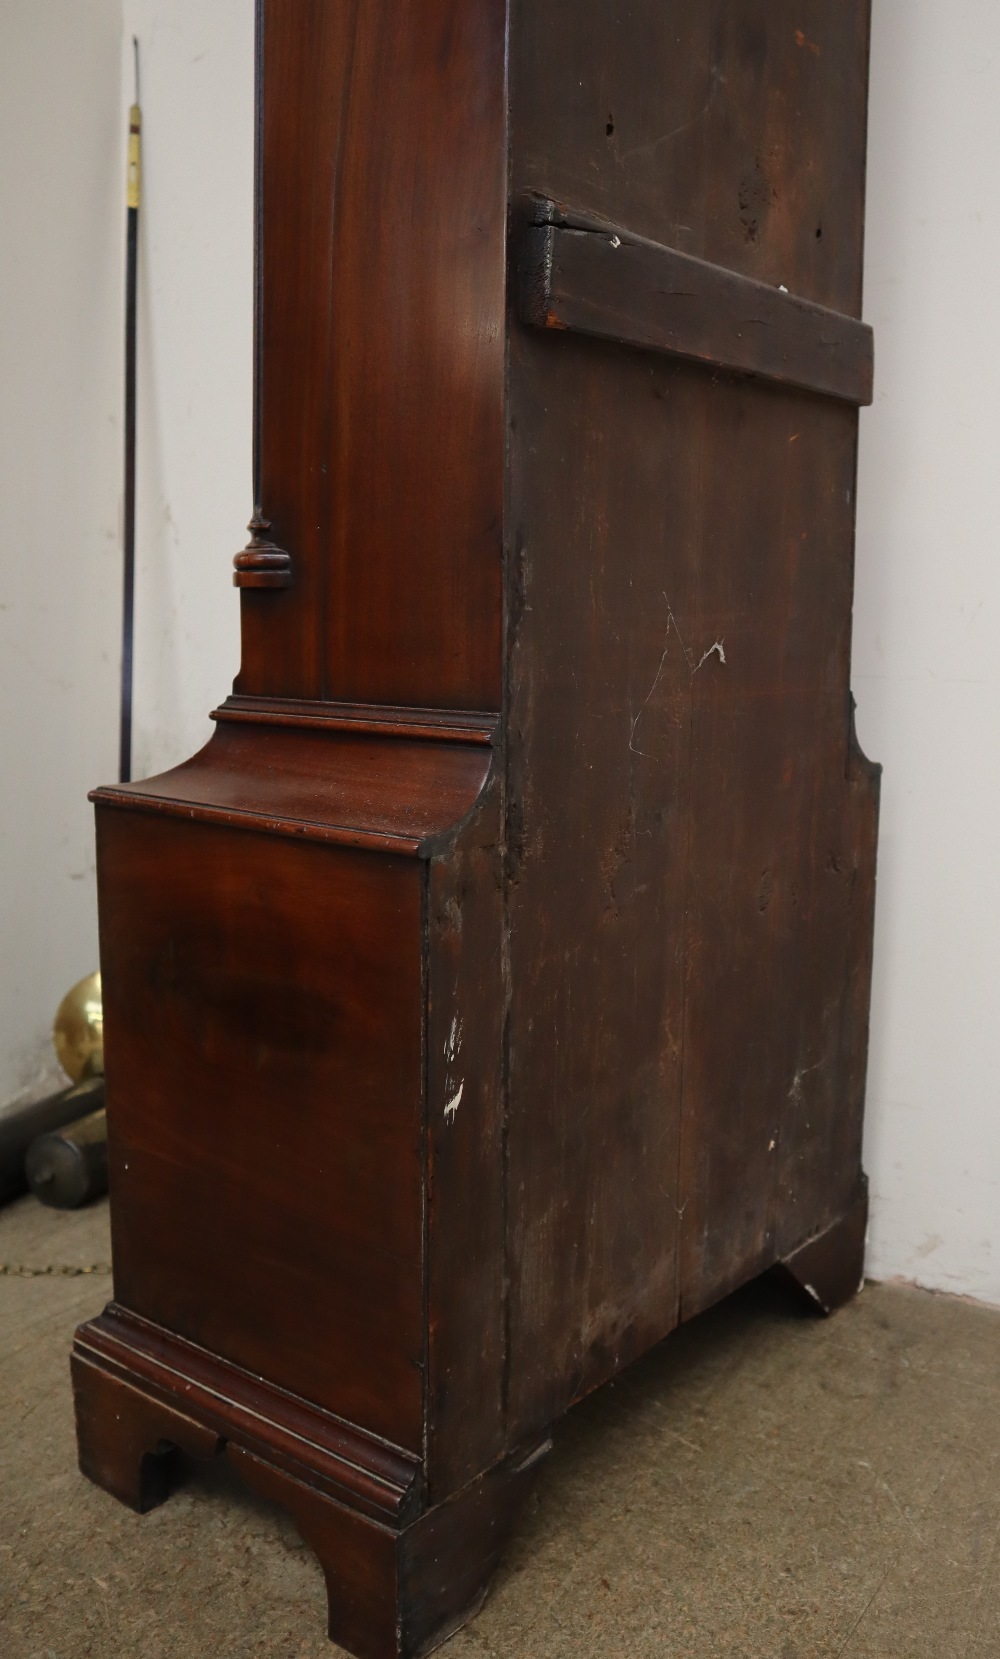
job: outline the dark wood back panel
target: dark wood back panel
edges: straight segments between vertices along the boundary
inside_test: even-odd
[[[112,808],[99,812],[102,965],[108,1011],[107,1058],[116,1297],[121,1304],[257,1374],[415,1452],[422,1450],[424,1358],[422,1020],[421,932],[423,865],[418,861]]]
[[[541,1425],[672,1326],[846,1213],[858,1189],[874,866],[875,780],[851,745],[849,687],[857,408],[841,400],[670,358],[574,333],[574,320],[545,314],[546,331],[511,323],[508,824],[512,871],[508,1243],[511,1265],[510,1432]],[[855,315],[860,304],[868,4],[644,4],[622,10],[598,0],[582,8],[518,7],[512,109],[514,192],[551,198],[571,225],[587,214],[717,264],[720,336],[731,324],[729,270]],[[601,42],[603,77],[591,72]]]
[[[506,176],[505,7],[497,0],[261,0],[264,95],[259,189],[267,228],[260,267],[258,377],[260,503],[274,541],[293,557],[290,588],[243,592],[243,663],[236,687],[244,693],[451,708],[496,709],[500,703]]]
[[[700,653],[720,642],[691,680],[682,1164],[682,1316],[708,1305],[848,1211],[860,1178],[861,1099],[852,1086],[857,1034],[844,1017],[853,973],[863,973],[863,957],[849,955],[859,881],[869,923],[872,850],[848,781],[851,734],[849,683],[857,412],[843,404],[758,386],[716,386],[701,378],[690,435],[714,488],[705,491],[697,520],[677,529],[690,540],[700,576],[690,606],[674,612],[681,635]]]
[[[559,336],[518,340],[513,362],[517,390],[515,627],[512,632],[509,791],[511,853],[510,1188],[513,1420],[539,1424],[687,1314],[707,1305],[846,1212],[858,1183],[874,860],[874,793],[851,751],[848,688],[856,412],[846,406]]]
[[[866,130],[869,0],[634,0],[592,0],[568,6],[560,0],[515,0],[516,23],[512,32],[513,172],[515,191],[533,190],[629,226],[636,233],[854,315],[860,315]]]
[[[879,786],[852,735],[849,661],[858,408],[872,396],[872,332],[859,320],[869,0],[261,0],[256,483],[251,544],[235,562],[243,609],[242,675],[202,753],[157,779],[97,792],[116,1303],[78,1336],[75,1352],[81,1468],[140,1509],[165,1495],[164,1447],[229,1454],[263,1493],[287,1502],[327,1573],[331,1636],[365,1652],[424,1652],[479,1601],[519,1496],[563,1411],[708,1303],[771,1265],[827,1312],[858,1285],[868,1199],[860,1162]]]
[[[678,530],[697,509],[698,483],[679,462],[686,440],[694,371],[568,336],[515,334],[512,344],[512,571],[509,733],[509,798],[511,970],[508,1240],[511,1280],[511,1421],[526,1428],[554,1419],[572,1399],[659,1338],[675,1320],[681,1078],[690,675],[670,628],[668,606],[687,609],[697,576],[696,546]]]
[[[503,948],[502,767],[498,766],[477,807],[441,856],[430,862],[428,877],[427,1143],[428,1147],[428,1412],[426,1473],[431,1501],[458,1490],[504,1451],[505,1291],[504,1095],[503,1038],[506,1013],[507,954]]]

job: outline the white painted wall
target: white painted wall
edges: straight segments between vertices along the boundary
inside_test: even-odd
[[[146,169],[143,264],[136,770],[157,770],[189,753],[209,730],[205,712],[225,693],[238,661],[237,607],[229,569],[250,504],[253,0],[3,0],[0,39],[0,143],[19,164],[0,173],[0,383],[3,387],[0,495],[6,522],[0,599],[0,669],[4,714],[3,795],[0,799],[0,889],[4,918],[0,995],[0,1100],[27,1078],[46,1044],[46,1028],[59,994],[95,960],[91,833],[85,788],[114,774],[117,654],[122,144],[133,29],[142,38]],[[1000,14],[988,0],[875,0],[866,313],[877,329],[877,403],[863,423],[854,680],[861,742],[885,767],[867,1148],[873,1195],[870,1270],[1000,1302],[1000,875],[993,853],[993,821],[1000,809],[1000,691],[993,645],[1000,619],[1000,548],[994,482],[1000,470],[1000,315],[994,297],[1000,250]]]
[[[97,964],[92,817],[87,790],[116,776],[121,551],[123,314],[125,118],[132,87],[131,33],[141,38],[146,174],[142,224],[135,775],[157,771],[191,753],[210,732],[207,711],[225,695],[238,666],[238,602],[231,584],[231,554],[244,544],[251,502],[253,0],[17,0],[2,0],[0,14],[0,493],[4,527],[0,574],[0,1102],[37,1088],[52,1059],[48,1028],[62,993]]]
[[[1000,683],[996,644],[1000,631],[1000,309],[996,301],[1000,260],[1000,10],[989,0],[875,0],[865,314],[876,328],[876,404],[863,420],[854,673],[861,744],[884,765],[867,1157],[873,1185],[870,1271],[1000,1302],[1000,871],[996,829],[1000,808]]]
[[[132,93],[132,34],[140,38],[144,150],[140,315],[140,459],[137,523],[136,689],[135,776],[150,775],[187,757],[211,734],[208,712],[227,695],[239,666],[239,606],[232,580],[232,555],[247,543],[245,528],[252,511],[252,327],[254,47],[254,0],[124,0],[122,111]]]
[[[86,791],[116,767],[116,690],[119,570],[119,376],[121,219],[120,0],[3,0],[0,15],[0,498],[0,1102],[52,1069],[48,1026],[62,993],[96,965],[92,815]]]

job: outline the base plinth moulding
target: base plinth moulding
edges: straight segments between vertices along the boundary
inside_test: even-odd
[[[829,1316],[853,1298],[862,1287],[869,1211],[868,1186],[865,1179],[854,1203],[838,1221],[793,1252],[772,1270],[773,1277],[786,1288],[807,1311],[822,1316]]]
[[[72,1360],[80,1465],[84,1475],[141,1514],[169,1498],[181,1454],[201,1460],[224,1454],[249,1487],[287,1509],[321,1565],[327,1586],[330,1638],[360,1659],[411,1659],[432,1651],[478,1610],[550,1443],[546,1437],[518,1451],[440,1504],[428,1504],[419,1461],[112,1305],[105,1313],[77,1331]]]

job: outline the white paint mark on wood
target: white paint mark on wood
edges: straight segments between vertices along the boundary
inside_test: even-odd
[[[718,654],[721,664],[726,665],[726,659],[723,640],[717,640],[709,649],[705,651],[697,665],[692,671],[692,675],[698,672],[707,660],[714,654]]]
[[[802,1085],[803,1079],[816,1071],[824,1064],[824,1059],[812,1065],[797,1070],[787,1097],[799,1106],[804,1104]]]
[[[464,1024],[457,1015],[453,1019],[448,1037],[444,1047],[444,1055],[446,1060],[450,1065],[457,1057],[461,1048]]]
[[[444,1111],[446,1122],[453,1123],[461,1103],[464,1092],[464,1080],[459,1086],[457,1091],[452,1098],[445,1106]]]

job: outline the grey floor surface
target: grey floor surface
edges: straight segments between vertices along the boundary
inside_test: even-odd
[[[443,1650],[450,1659],[608,1659],[618,1655],[675,1659],[1000,1659],[1000,1313],[901,1288],[869,1286],[851,1307],[826,1324],[802,1318],[770,1286],[744,1292],[686,1329],[576,1411],[562,1427],[524,1523],[480,1617]],[[97,1311],[109,1295],[107,1206],[60,1217],[26,1199],[0,1213],[0,1651],[1,1659],[331,1657],[319,1570],[284,1515],[245,1494],[221,1465],[198,1471],[166,1506],[141,1520],[81,1479],[76,1470],[66,1356],[75,1324]]]

